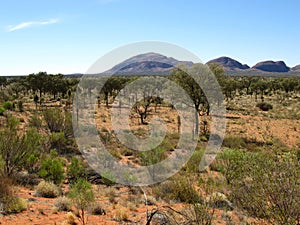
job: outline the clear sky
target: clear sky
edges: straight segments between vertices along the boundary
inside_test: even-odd
[[[208,0],[204,1],[188,0],[68,0],[0,0],[0,75],[23,75],[43,71],[50,73],[83,73],[100,57],[114,48],[134,42],[149,40],[166,41],[183,47],[194,53],[204,62],[220,56],[229,56],[252,67],[256,62],[266,60],[284,60],[289,67],[300,63],[300,0]]]

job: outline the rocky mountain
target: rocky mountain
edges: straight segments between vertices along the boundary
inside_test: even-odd
[[[231,58],[227,57],[219,57],[219,58],[208,61],[207,64],[216,63],[221,64],[219,65],[223,66],[224,70],[245,70],[251,68],[248,65],[244,64],[241,63]]]
[[[118,64],[111,69],[106,72],[107,73],[112,74],[123,75],[130,74],[134,75],[139,74],[139,75],[154,74],[168,74],[174,66],[178,65],[179,64],[187,64],[185,65],[190,66],[194,63],[193,62],[187,61],[180,61],[175,59],[171,57],[167,57],[163,55],[156,53],[152,52],[148,53],[137,55],[126,60]]]
[[[298,65],[296,66],[291,68],[291,71],[296,72],[298,72],[296,71],[300,72],[300,65]]]
[[[289,72],[290,68],[286,66],[286,64],[282,61],[275,61],[277,62],[271,61],[263,61],[258,63],[254,66],[251,68],[254,69],[259,70],[267,72]]]
[[[140,54],[130,58],[118,64],[103,74],[129,75],[134,75],[167,74],[171,71],[173,67],[179,64],[184,64],[188,66],[194,65],[192,61],[182,61],[153,52],[148,52],[150,53]],[[224,67],[225,72],[229,74],[231,73],[242,74],[254,74],[277,73],[284,73],[289,72],[296,73],[300,72],[300,65],[290,68],[282,61],[266,61],[260,62],[251,68],[247,64],[243,64],[236,60],[229,57],[224,56],[209,61],[205,64],[217,63]]]

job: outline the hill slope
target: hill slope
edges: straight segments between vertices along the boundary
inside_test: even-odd
[[[219,57],[219,58],[208,61],[207,64],[216,63],[221,64],[219,65],[223,66],[224,70],[243,70],[251,68],[248,65],[244,64],[241,63],[236,60],[233,59],[228,57]]]

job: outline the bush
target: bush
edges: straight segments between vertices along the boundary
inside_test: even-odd
[[[69,196],[72,200],[73,203],[75,207],[78,211],[78,214],[79,218],[83,225],[85,225],[87,220],[85,213],[85,212],[91,205],[91,204],[95,202],[95,198],[93,188],[91,184],[91,183],[86,180],[82,179],[78,179],[75,183],[71,185],[71,190],[70,188]]]
[[[87,178],[87,172],[82,161],[75,157],[72,157],[71,162],[71,163],[67,168],[67,174],[69,181],[75,181],[75,182],[80,178]]]
[[[66,152],[67,144],[67,139],[65,137],[63,132],[54,132],[50,134],[51,147],[52,149],[56,149],[60,154],[62,154]]]
[[[5,111],[6,110],[2,107],[0,107],[0,116],[3,116]]]
[[[238,150],[227,149],[225,150],[224,150],[217,156],[215,161],[211,165],[211,169],[217,171],[221,172],[224,176],[227,182],[227,184],[230,184],[233,180],[238,178],[240,175],[241,170],[242,170],[246,163],[247,158],[250,158],[250,154],[246,155],[247,154],[243,152]]]
[[[59,211],[71,211],[71,200],[68,198],[64,196],[62,197],[57,198],[54,204],[55,206],[58,210]]]
[[[14,106],[12,102],[3,102],[2,105],[5,110],[13,110],[14,107],[12,106]]]
[[[295,224],[299,222],[300,214],[299,207],[300,209],[300,164],[295,155],[286,155],[278,157],[271,157],[266,154],[256,154],[255,160],[246,160],[244,165],[241,163],[241,175],[232,181],[231,185],[232,189],[232,198],[235,204],[244,210],[245,210],[252,216],[267,219],[272,224],[277,224],[281,225],[290,224]]]
[[[91,205],[89,210],[92,215],[105,215],[106,213],[105,211],[100,204],[95,202],[96,203],[94,203]]]
[[[274,108],[273,107],[270,103],[260,102],[262,103],[259,103],[255,106],[257,107],[264,111],[268,111]]]
[[[17,103],[19,111],[22,112],[24,111],[23,105],[23,101],[19,100],[21,101],[17,101],[19,102]]]
[[[35,113],[31,115],[29,121],[29,125],[38,129],[40,129],[42,126],[42,120],[39,118],[38,114]]]
[[[185,203],[192,204],[204,202],[203,201],[201,197],[192,184],[189,180],[182,176],[177,176],[172,179],[158,185],[154,187],[153,192],[156,198],[161,198],[167,201],[174,200]]]
[[[6,163],[4,172],[9,176],[12,176],[14,172],[23,169],[24,164],[26,163],[27,159],[32,152],[36,151],[40,145],[40,134],[35,130],[27,130],[25,134],[19,134],[18,131],[19,125],[19,121],[16,117],[9,116],[6,123],[4,127],[0,133],[0,153],[3,159]]]
[[[64,128],[64,117],[60,109],[48,109],[44,111],[43,114],[44,117],[47,125],[51,133],[52,132],[62,132]]]
[[[241,137],[233,136],[226,136],[223,141],[223,142],[222,146],[227,147],[233,149],[237,149],[246,148],[247,144],[245,138]]]
[[[8,213],[18,213],[23,211],[27,209],[27,205],[26,200],[16,197],[12,197],[9,202],[5,207],[5,212]]]
[[[53,150],[51,152],[51,156],[44,159],[41,164],[41,168],[38,174],[39,174],[39,176],[45,179],[45,180],[54,182],[56,184],[60,184],[64,179],[65,178],[64,173],[64,167],[63,163],[60,158],[57,157],[57,152]]]
[[[59,196],[61,193],[61,192],[60,188],[55,185],[56,184],[49,182],[43,181],[41,182],[40,182],[36,188],[36,190],[35,195],[39,197],[51,198],[55,198]]]

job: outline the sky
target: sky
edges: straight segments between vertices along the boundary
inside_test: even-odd
[[[222,56],[227,56],[252,66],[260,61],[269,60],[283,60],[290,67],[300,64],[300,0],[254,0],[248,1],[236,0],[111,0],[0,0],[0,75],[25,75],[42,71],[67,74],[76,73],[85,73],[93,63],[105,54],[118,47],[135,42],[146,41],[161,41],[178,45],[197,55],[204,62]]]

